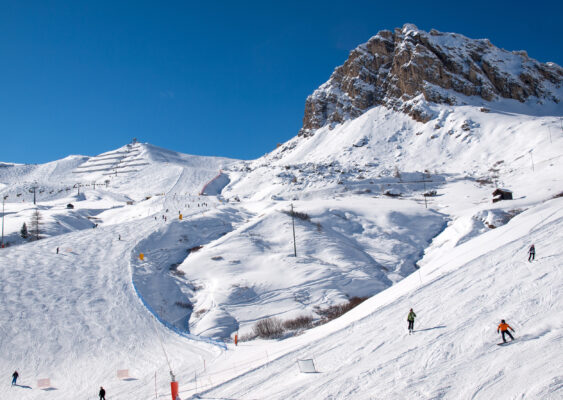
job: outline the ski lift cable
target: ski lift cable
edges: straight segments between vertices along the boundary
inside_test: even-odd
[[[155,317],[153,315],[151,319],[152,320],[154,328],[161,346],[163,352],[165,356],[166,360],[172,380],[175,381],[174,376],[169,359],[162,340],[157,328],[155,321]]]

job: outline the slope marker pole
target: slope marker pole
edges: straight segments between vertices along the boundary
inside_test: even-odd
[[[293,204],[291,202],[291,212],[292,220],[293,236],[294,252],[294,256],[297,257],[296,248],[296,242],[295,231],[294,214]]]

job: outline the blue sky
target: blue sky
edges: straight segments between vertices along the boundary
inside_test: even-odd
[[[435,29],[460,33],[473,38],[489,38],[495,45],[510,50],[526,49],[530,57],[563,65],[563,43],[559,27],[563,6],[557,1],[468,2],[380,1],[216,1],[211,3],[183,1],[0,1],[0,161],[42,163],[74,154],[93,155],[122,146],[133,138],[184,153],[250,159],[259,157],[295,135],[301,127],[305,98],[329,77],[333,69],[345,61],[350,50],[382,29],[392,29],[410,21],[425,30]]]

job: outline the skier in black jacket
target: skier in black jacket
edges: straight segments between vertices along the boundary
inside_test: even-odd
[[[100,387],[99,396],[100,400],[106,400],[105,397],[105,393],[106,395],[105,389],[102,387]]]
[[[535,246],[536,245],[532,244],[529,249],[529,256],[528,261],[530,262],[534,260],[535,258]]]
[[[19,376],[18,372],[17,371],[13,371],[15,372],[12,375],[13,379],[12,380],[12,386],[15,385],[17,385],[16,381]]]

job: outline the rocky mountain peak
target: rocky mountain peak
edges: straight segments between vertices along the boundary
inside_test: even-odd
[[[333,126],[346,120],[356,118],[373,106],[382,105],[407,113],[416,120],[425,121],[430,119],[422,105],[426,101],[437,103],[458,104],[460,95],[477,96],[489,102],[502,98],[513,99],[523,102],[533,97],[541,101],[560,102],[557,92],[563,80],[563,68],[553,63],[542,63],[528,57],[525,51],[510,52],[496,47],[487,39],[470,39],[457,33],[445,33],[434,30],[426,32],[411,24],[406,24],[401,28],[397,28],[393,31],[383,30],[353,50],[344,64],[336,68],[328,81],[306,99],[304,122],[298,136],[310,136],[317,129],[326,125]]]

